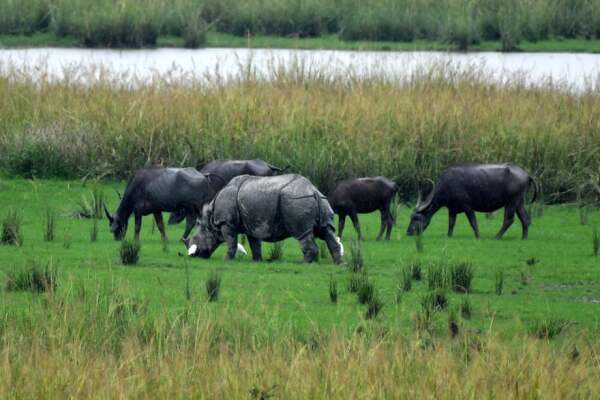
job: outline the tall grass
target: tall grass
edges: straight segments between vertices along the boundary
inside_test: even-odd
[[[347,40],[411,41],[415,39],[425,39],[447,42],[462,50],[481,40],[500,40],[504,50],[514,50],[522,39],[533,41],[555,37],[577,38],[600,38],[600,0],[565,1],[561,0],[446,0],[439,2],[428,0],[336,0],[327,2],[316,0],[249,0],[242,2],[231,0],[123,0],[116,3],[110,0],[85,1],[79,0],[4,0],[0,17],[0,33],[32,33],[38,31],[50,31],[58,35],[72,35],[88,46],[117,46],[134,47],[155,45],[159,34],[182,36],[186,45],[194,47],[205,44],[204,33],[208,28],[241,36],[263,34],[291,37],[303,37],[336,34]]]
[[[597,339],[569,341],[563,346],[551,344],[525,335],[503,341],[492,334],[457,333],[459,340],[453,341],[448,337],[414,338],[401,334],[393,328],[383,333],[377,324],[366,324],[360,332],[344,335],[335,331],[318,333],[312,341],[289,330],[287,322],[280,325],[266,324],[239,307],[225,308],[215,315],[205,303],[187,307],[175,313],[151,313],[146,303],[119,289],[87,290],[82,297],[73,289],[63,296],[59,293],[32,304],[26,313],[7,306],[0,311],[2,338],[0,342],[0,398],[7,398],[206,398],[249,399],[255,393],[290,399],[324,398],[337,399],[362,398],[403,398],[408,390],[414,398],[597,398],[600,394],[600,384],[597,378],[597,358],[600,348]],[[578,356],[575,364],[571,355],[576,345]],[[518,377],[514,376],[518,364]]]
[[[363,77],[350,73],[345,79],[326,70],[314,69],[300,59],[297,68],[283,72],[275,67],[267,73],[271,79],[267,81],[242,68],[233,80],[155,77],[154,83],[123,88],[116,77],[91,78],[87,85],[79,84],[75,76],[59,82],[44,78],[35,83],[25,71],[8,70],[0,78],[0,91],[4,94],[0,109],[0,169],[14,175],[42,177],[110,176],[124,178],[137,168],[151,165],[200,166],[216,158],[262,158],[275,164],[286,165],[310,178],[325,193],[342,177],[378,174],[396,177],[402,197],[414,198],[419,184],[426,178],[434,178],[450,164],[467,161],[490,162],[513,161],[539,177],[549,202],[575,199],[575,187],[589,179],[588,172],[600,170],[600,160],[593,151],[600,145],[600,96],[592,90],[576,95],[561,91],[550,83],[545,88],[529,89],[517,81],[501,88],[486,83],[486,76],[474,70],[460,72],[450,65],[417,71],[405,78],[394,79],[376,73]]]

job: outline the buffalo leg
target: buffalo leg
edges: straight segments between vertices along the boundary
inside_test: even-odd
[[[530,220],[526,210],[524,206],[524,204],[520,204],[520,205],[517,209],[517,214],[519,219],[520,219],[522,226],[522,239],[527,239],[528,237],[528,229],[530,225]]]
[[[381,210],[381,225],[379,233],[376,239],[377,241],[381,240],[381,236],[382,237],[384,232],[387,227],[388,220],[387,213],[386,214],[385,210]]]
[[[475,213],[471,210],[467,210],[469,211],[465,211],[466,214],[470,224],[475,234],[475,237],[479,240],[480,236],[477,222]]]
[[[140,214],[135,214],[135,240],[138,241],[140,240],[140,234],[142,223],[142,215]]]
[[[337,238],[333,229],[327,228],[319,232],[318,237],[325,241],[333,260],[337,264],[341,264],[343,261],[341,253],[341,246],[339,242],[338,244]]]
[[[222,234],[224,239],[227,244],[228,248],[225,258],[227,260],[231,260],[235,257],[237,250],[238,245],[237,234],[233,229],[225,225],[221,229]]]
[[[340,213],[338,217],[339,221],[338,222],[338,233],[341,239],[343,232],[345,226],[346,214],[344,213]]]
[[[186,239],[192,230],[194,226],[194,216],[193,214],[188,212],[186,215],[186,226],[183,235],[182,239]]]
[[[453,235],[453,231],[455,226],[457,214],[453,212],[449,212],[449,222],[448,233],[448,237],[452,237]]]
[[[391,233],[395,220],[392,214],[389,210],[389,206],[388,208],[388,212],[386,236],[386,240],[390,240]]]
[[[318,253],[318,248],[315,242],[315,238],[312,232],[304,236],[303,238],[299,239],[301,247],[301,250],[304,256],[304,262],[310,263],[316,260]]]
[[[258,239],[247,235],[249,245],[252,253],[252,257],[253,261],[262,261],[262,248],[261,244],[262,244],[261,240]]]
[[[357,232],[359,240],[365,241],[364,240],[364,238],[361,232],[360,224],[356,213],[351,213],[353,214],[349,214],[355,229]]]
[[[168,241],[167,240],[164,224],[161,212],[155,212],[154,215],[155,221],[161,235],[161,240],[164,242]]]
[[[497,233],[496,238],[497,240],[501,239],[504,234],[506,231],[512,224],[514,220],[515,208],[511,206],[506,206],[505,209],[504,218],[502,226],[499,232]]]

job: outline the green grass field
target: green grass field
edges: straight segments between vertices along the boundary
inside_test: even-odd
[[[223,261],[224,246],[209,260],[195,259],[179,256],[186,251],[178,240],[184,225],[168,227],[169,244],[166,252],[149,216],[144,218],[140,262],[134,266],[121,266],[118,254],[120,244],[111,238],[106,220],[99,221],[98,242],[90,242],[91,220],[70,217],[82,196],[91,197],[91,185],[84,186],[80,181],[48,181],[5,179],[0,182],[0,209],[5,213],[11,208],[19,209],[23,219],[24,244],[20,247],[0,245],[0,271],[4,274],[15,268],[22,268],[33,260],[52,260],[59,273],[59,292],[68,292],[81,285],[89,288],[110,286],[124,288],[131,297],[147,301],[151,313],[178,313],[186,307],[186,263],[188,268],[193,302],[205,303],[204,282],[214,269],[222,274],[221,296],[216,304],[211,305],[214,312],[245,312],[274,329],[286,329],[301,337],[315,330],[350,333],[364,322],[365,306],[358,305],[355,295],[347,292],[348,268],[336,266],[328,259],[314,264],[304,264],[297,241],[286,240],[283,261],[254,263],[243,257],[230,262]],[[424,280],[428,264],[467,260],[475,269],[473,289],[468,297],[474,309],[472,319],[463,322],[467,328],[476,331],[493,331],[508,337],[526,333],[529,326],[536,321],[552,319],[566,321],[570,332],[600,333],[600,259],[592,255],[592,227],[600,224],[600,213],[595,209],[590,211],[587,225],[581,225],[578,209],[566,206],[547,207],[541,217],[534,217],[529,240],[520,240],[520,225],[517,221],[501,241],[492,240],[502,221],[501,211],[492,218],[479,214],[482,239],[476,242],[464,216],[459,216],[454,238],[446,238],[447,213],[440,211],[423,237],[424,252],[417,253],[414,239],[405,236],[410,210],[402,205],[391,241],[374,242],[380,218],[375,214],[360,217],[367,240],[362,246],[368,274],[385,305],[376,323],[410,333],[412,317],[420,308],[421,297],[427,292],[426,282],[413,282],[412,290],[403,294],[399,305],[395,300],[401,269],[415,260],[422,260]],[[2,307],[7,309],[29,308],[37,297],[23,292],[7,292],[3,290],[0,295]],[[56,238],[51,242],[42,241],[44,220],[48,207],[57,213]],[[112,187],[123,189],[124,184],[104,184],[103,189],[111,210],[116,207],[117,199]],[[338,282],[339,300],[337,305],[330,303],[328,289],[331,276]],[[504,275],[504,291],[502,295],[495,294],[495,277],[500,270]],[[451,293],[449,297],[450,307],[457,307],[467,295]],[[349,258],[349,240],[355,233],[349,222],[345,231],[346,257]],[[443,335],[447,317],[446,312],[436,314],[438,329]],[[263,253],[268,258],[270,244],[264,244]],[[133,219],[127,236],[132,237]]]
[[[299,38],[264,35],[260,34],[246,37],[219,32],[207,32],[205,47],[264,48],[274,49],[278,48],[318,50],[322,49],[341,50],[405,51],[435,50],[442,51],[451,51],[456,50],[455,46],[450,44],[431,40],[399,41],[369,41],[365,40],[351,41],[342,40],[339,35],[331,34],[309,38]],[[518,51],[533,52],[570,52],[593,53],[600,52],[600,40],[572,39],[555,38],[536,41],[523,41],[518,46]],[[31,47],[81,47],[82,43],[75,36],[58,36],[52,33],[46,32],[27,35],[12,35],[0,34],[0,48]],[[182,37],[164,35],[158,37],[156,47],[184,47],[184,41]],[[501,43],[497,41],[483,41],[469,47],[469,51],[501,51]]]

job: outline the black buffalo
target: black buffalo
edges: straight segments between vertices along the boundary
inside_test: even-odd
[[[141,228],[142,216],[153,214],[162,239],[166,240],[163,221],[161,212],[167,211],[183,210],[183,214],[186,219],[186,226],[183,237],[187,237],[194,225],[196,220],[200,215],[203,205],[211,200],[215,193],[211,188],[209,178],[193,168],[151,168],[138,170],[129,181],[116,213],[111,215],[105,205],[105,212],[110,224],[110,228],[116,240],[122,239],[126,233],[129,218],[132,213],[135,217],[135,237],[138,241]]]
[[[425,200],[421,201],[420,194],[407,231],[408,235],[423,232],[429,224],[432,217],[440,208],[447,207],[449,211],[449,220],[448,237],[452,236],[457,214],[465,212],[477,239],[480,237],[475,212],[492,212],[504,207],[505,211],[503,224],[495,239],[500,239],[513,222],[515,211],[522,224],[522,238],[527,239],[530,220],[525,208],[525,197],[528,190],[533,184],[534,188],[533,202],[537,195],[537,186],[533,178],[521,168],[513,164],[469,164],[450,167],[444,171]]]
[[[265,176],[272,176],[284,171],[287,168],[279,168],[259,159],[253,160],[219,160],[211,161],[199,171],[209,177],[212,192],[216,194],[235,177],[242,175]],[[185,218],[186,214],[185,210],[178,210],[170,215],[168,223],[173,224],[179,223]]]
[[[364,213],[369,213],[379,210],[381,214],[381,228],[376,240],[380,240],[385,230],[386,232],[386,240],[390,239],[392,227],[395,221],[390,209],[391,202],[399,187],[391,180],[385,177],[379,176],[344,180],[338,184],[331,194],[328,196],[328,200],[335,213],[339,215],[339,225],[338,234],[342,238],[346,216],[350,217],[357,232],[360,239],[364,240],[361,231],[357,214]]]

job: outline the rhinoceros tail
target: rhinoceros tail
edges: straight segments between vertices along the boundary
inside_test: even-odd
[[[530,202],[531,203],[532,203],[537,199],[539,192],[539,185],[537,181],[537,180],[530,176],[529,179],[528,189],[532,187],[530,186],[533,186],[534,190],[533,196]]]

